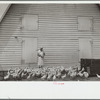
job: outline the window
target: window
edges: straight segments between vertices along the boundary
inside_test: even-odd
[[[92,26],[93,28],[92,24],[93,26],[92,17],[78,17],[78,30],[81,31],[92,31]]]
[[[24,30],[37,30],[38,28],[38,16],[36,15],[24,15],[22,19],[22,26]]]

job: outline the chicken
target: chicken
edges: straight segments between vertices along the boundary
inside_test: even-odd
[[[85,71],[84,66],[81,71],[84,71],[84,69]]]
[[[53,76],[53,81],[57,80],[56,79],[56,75]]]
[[[30,73],[27,77],[27,79],[30,79],[32,77],[32,73]]]
[[[40,71],[37,71],[36,74],[37,77],[40,77],[41,75]]]
[[[25,78],[24,79],[27,77],[27,73],[23,72],[21,75],[21,78]]]
[[[66,75],[61,76],[62,79],[66,78],[67,75],[65,74]]]
[[[70,75],[71,78],[73,78],[77,76],[77,72],[73,71]]]
[[[34,79],[36,75],[37,74],[33,73],[32,74],[31,78],[33,78]]]
[[[81,66],[77,66],[78,71],[82,70],[81,69]]]
[[[69,68],[65,68],[66,73],[70,72],[69,71]]]
[[[61,78],[61,73],[59,71],[56,75],[57,78]]]
[[[83,73],[79,72],[77,75],[81,77],[83,77]]]
[[[51,80],[53,75],[51,74],[49,74],[47,78],[47,80]]]
[[[41,77],[45,75],[46,74],[43,70],[41,73]]]
[[[65,70],[65,69],[62,65],[60,68],[61,72],[64,72]]]
[[[46,73],[45,75],[40,78],[43,80],[45,80],[47,77]]]
[[[4,78],[4,80],[6,80],[10,79],[11,75],[11,71],[10,73],[11,70],[12,69],[8,70],[7,74]]]
[[[100,77],[100,75],[96,74],[99,79]]]
[[[87,72],[83,72],[84,77],[87,78],[88,78],[89,74]]]
[[[13,73],[12,75],[15,80],[18,76],[18,74],[17,73]]]
[[[5,80],[6,80],[10,78],[10,74],[9,74],[5,76],[4,79]]]

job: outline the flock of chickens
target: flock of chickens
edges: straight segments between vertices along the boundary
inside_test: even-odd
[[[78,76],[79,77],[81,77],[88,78],[89,74],[86,72],[85,72],[84,68],[80,70],[79,69],[76,65],[76,67],[72,67],[66,68],[62,66],[59,66],[55,67],[50,67],[36,68],[28,68],[28,67],[23,69],[21,68],[17,68],[8,70],[7,74],[8,75],[4,76],[4,80],[16,80],[29,79],[34,80],[38,78],[41,80],[54,81],[56,81],[58,79],[62,79],[62,80],[68,77],[71,77],[69,78],[73,79]]]

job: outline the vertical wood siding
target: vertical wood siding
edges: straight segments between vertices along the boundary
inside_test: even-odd
[[[45,59],[45,63],[46,65],[53,64],[63,65],[64,64],[75,64],[79,63],[79,39],[80,37],[87,38],[87,37],[93,39],[93,58],[100,58],[100,12],[97,6],[98,5],[88,4],[62,4],[17,4],[13,4],[10,8],[0,25],[0,63],[1,67],[5,67],[9,66],[13,67],[14,66],[21,66],[22,50],[22,46],[21,42],[16,41],[16,38],[15,40],[14,36],[18,36],[20,39],[24,37],[34,37],[38,38],[38,47],[43,46],[46,53]],[[38,15],[38,30],[34,31],[25,31],[20,29],[21,24],[21,20],[24,14],[29,14]],[[80,17],[81,16],[88,16],[93,17],[93,31],[91,32],[87,31],[87,32],[82,31],[78,31],[78,17]]]

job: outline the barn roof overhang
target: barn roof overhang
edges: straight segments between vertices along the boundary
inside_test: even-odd
[[[0,22],[1,22],[9,8],[11,4],[0,4]]]

